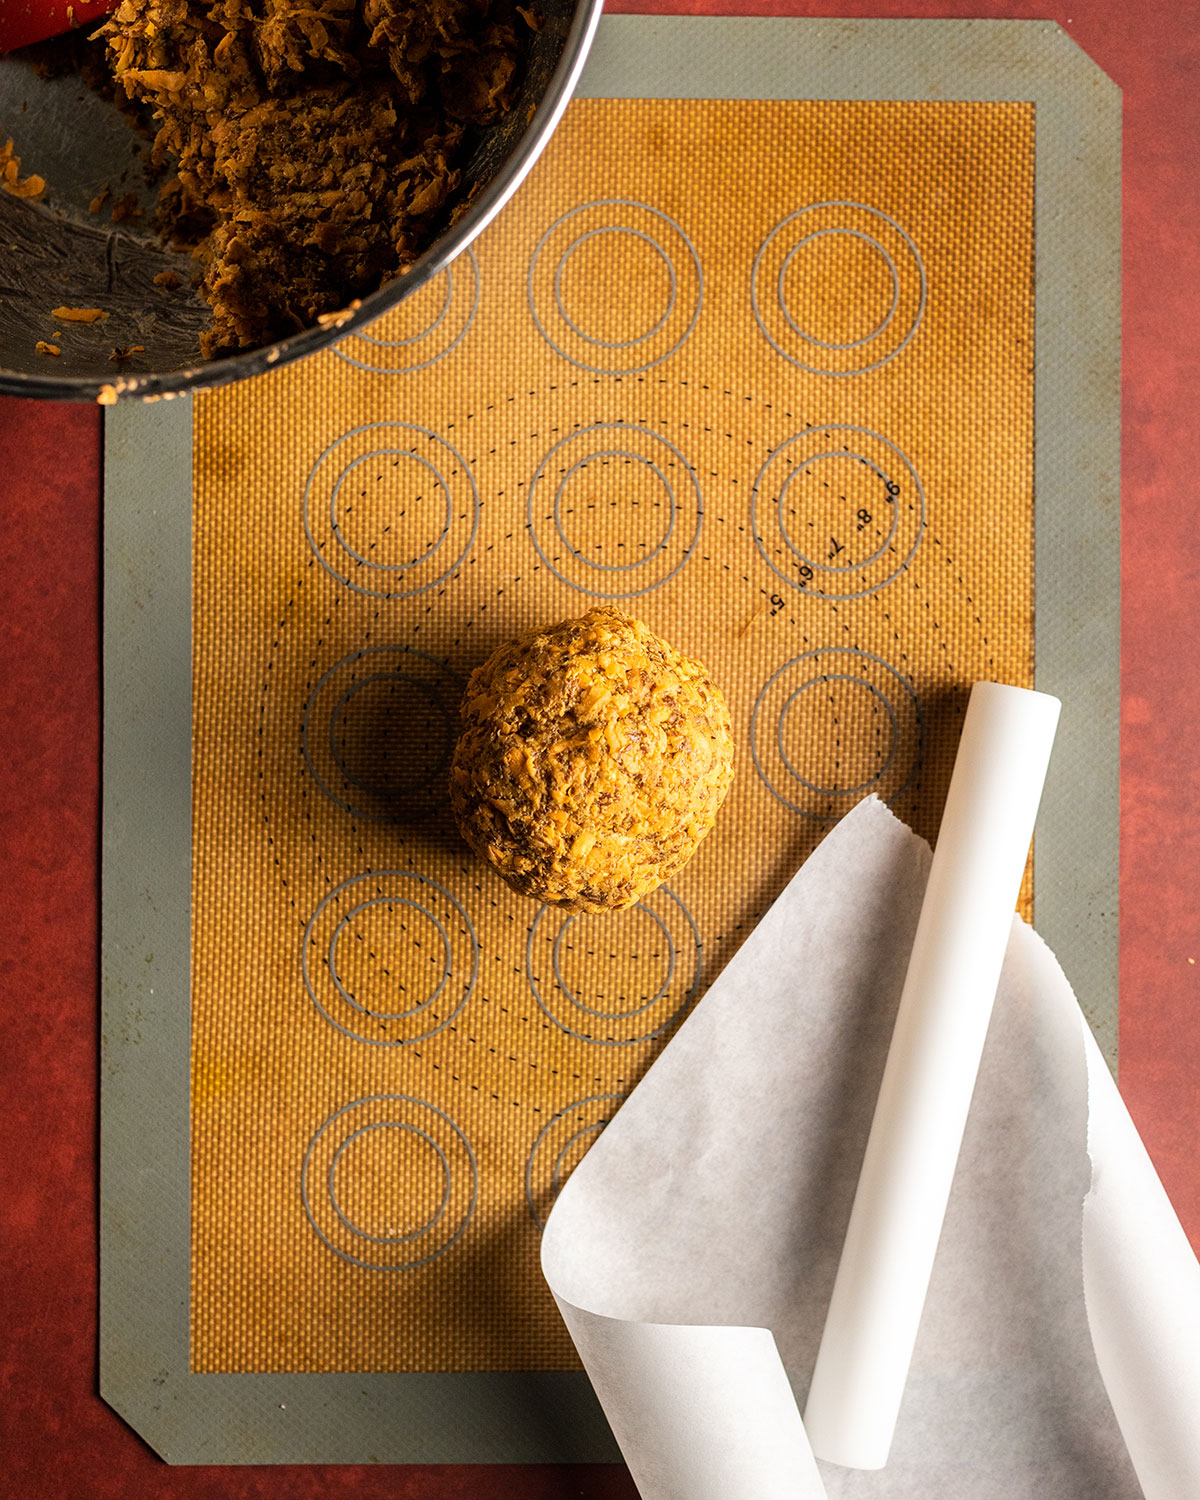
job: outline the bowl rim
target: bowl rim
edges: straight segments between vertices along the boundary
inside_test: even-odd
[[[115,374],[110,381],[91,376],[61,376],[0,370],[0,394],[39,399],[97,402],[108,406],[119,400],[169,400],[260,374],[326,348],[405,300],[453,261],[488,226],[520,186],[548,142],[574,92],[599,24],[604,0],[577,0],[559,59],[546,88],[514,150],[462,217],[405,271],[368,296],[322,318],[317,325],[270,344],[167,372]]]

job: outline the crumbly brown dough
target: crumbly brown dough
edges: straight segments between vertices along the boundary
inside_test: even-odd
[[[517,891],[569,910],[594,912],[631,906],[682,867],[711,828],[733,778],[733,746],[725,701],[700,664],[683,656],[619,609],[602,606],[577,619],[522,636],[498,649],[471,677],[462,707],[462,727],[451,769],[451,803],[465,841]]]
[[[414,261],[445,225],[477,127],[492,125],[515,101],[519,61],[531,27],[511,0],[123,0],[104,29],[114,75],[131,100],[153,109],[157,128],[153,157],[178,167],[159,208],[163,229],[178,243],[193,244],[204,269],[202,288],[215,319],[202,345],[209,356],[292,334],[367,294]]]
[[[119,224],[142,218],[142,210],[138,205],[136,195],[131,192],[112,200],[110,213],[113,224]]]
[[[51,311],[51,317],[55,320],[61,322],[72,322],[90,324],[109,318],[109,312],[98,308],[78,308],[66,306],[61,306]]]
[[[30,174],[23,178],[20,177],[21,159],[15,152],[13,139],[8,139],[6,143],[0,147],[0,189],[13,196],[21,198],[39,198],[45,191],[45,180],[37,174]]]

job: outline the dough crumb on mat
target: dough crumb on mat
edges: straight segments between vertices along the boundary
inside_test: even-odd
[[[0,150],[0,188],[11,195],[20,198],[38,198],[45,192],[46,184],[44,178],[34,173],[20,179],[20,158],[15,152],[13,139],[9,138]]]
[[[109,317],[108,312],[98,308],[77,308],[65,306],[61,306],[52,310],[51,317],[57,321],[91,324]]]

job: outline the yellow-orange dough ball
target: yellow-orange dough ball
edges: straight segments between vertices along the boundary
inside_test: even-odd
[[[451,770],[451,802],[463,837],[516,891],[570,910],[595,912],[631,906],[682,867],[711,828],[733,778],[733,748],[727,704],[700,664],[689,660],[619,609],[602,606],[575,620],[524,635],[504,645],[472,674],[462,706],[462,727]]]

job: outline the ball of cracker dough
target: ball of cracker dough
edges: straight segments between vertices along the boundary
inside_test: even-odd
[[[621,610],[605,606],[555,626],[524,635],[500,647],[471,677],[462,706],[462,727],[451,769],[451,801],[466,842],[518,892],[569,910],[592,912],[631,906],[679,870],[711,828],[733,778],[733,748],[726,702],[701,665],[685,657]]]

